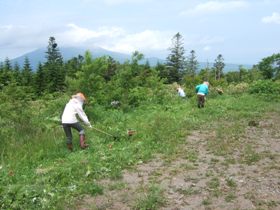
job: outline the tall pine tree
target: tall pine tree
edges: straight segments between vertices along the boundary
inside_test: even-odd
[[[54,37],[50,37],[49,40],[46,55],[47,61],[45,64],[46,76],[48,87],[49,92],[51,93],[59,91],[63,91],[65,88],[65,72],[63,63],[63,59],[56,42]]]
[[[41,63],[39,63],[35,76],[34,86],[35,88],[36,93],[38,96],[42,96],[43,94],[46,90],[46,85],[47,87],[46,80],[46,76],[45,72]]]
[[[220,80],[222,78],[223,74],[223,70],[225,66],[224,59],[222,55],[220,53],[215,60],[214,67],[215,74],[215,78],[216,80]]]
[[[18,63],[16,62],[14,65],[13,72],[13,76],[14,80],[17,85],[20,85],[22,80],[20,67]]]
[[[25,57],[24,64],[22,72],[22,80],[21,85],[26,86],[32,86],[32,71],[29,60],[27,57]]]
[[[191,49],[189,57],[187,58],[186,67],[186,72],[187,76],[192,77],[190,78],[194,78],[198,70],[199,66],[199,64],[196,58],[195,52],[196,51],[192,50]]]
[[[168,78],[167,78],[169,83],[178,82],[181,80],[183,72],[185,68],[185,55],[184,57],[185,52],[183,44],[183,38],[180,34],[179,31],[172,39],[172,45],[170,49],[171,52],[170,53],[167,58],[166,66],[168,73]]]
[[[1,85],[4,86],[9,85],[12,80],[12,66],[10,61],[9,58],[6,58],[4,62],[3,69],[1,70],[0,81]]]

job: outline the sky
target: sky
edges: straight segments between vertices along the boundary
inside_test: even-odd
[[[91,49],[95,47],[99,47],[109,50],[129,54],[137,50],[147,57],[156,57],[165,59],[170,52],[171,40],[178,31],[182,35],[186,57],[190,55],[190,51],[194,49],[198,62],[214,62],[218,55],[222,54],[224,62],[238,64],[257,64],[262,59],[275,53],[280,53],[280,0],[144,0],[0,0],[0,62],[7,58],[12,59],[39,48],[47,48],[49,37],[54,36],[59,47],[77,47]]]

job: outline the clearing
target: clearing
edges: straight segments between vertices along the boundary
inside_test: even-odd
[[[103,180],[99,182],[104,188],[104,194],[93,197],[86,196],[76,204],[76,208],[81,210],[94,209],[115,209],[119,210],[140,209],[178,210],[187,209],[268,209],[280,209],[280,155],[280,117],[278,113],[268,113],[260,121],[241,122],[234,124],[230,122],[221,122],[205,129],[193,131],[188,137],[177,153],[169,156],[156,155],[152,161],[140,164],[132,170],[124,170],[122,180]]]

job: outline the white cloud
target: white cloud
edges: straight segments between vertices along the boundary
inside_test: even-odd
[[[49,36],[54,36],[59,47],[67,47],[67,46],[92,48],[97,47],[101,47],[105,49],[129,54],[136,50],[147,55],[151,52],[157,52],[166,50],[170,46],[172,37],[174,33],[165,31],[147,30],[132,33],[126,31],[122,28],[118,27],[101,27],[94,30],[76,25],[78,24],[69,23],[65,27],[51,28],[47,27],[37,28],[35,29],[29,26],[0,25],[0,48],[6,49],[5,53],[15,51],[19,53],[8,57],[12,58],[22,53],[30,51],[42,47],[47,47]]]
[[[153,30],[147,30],[136,33],[128,33],[123,29],[119,27],[101,27],[96,30],[92,30],[87,28],[83,28],[71,23],[67,25],[67,30],[57,35],[58,39],[62,41],[61,44],[67,46],[74,46],[101,47],[105,49],[120,52],[126,53],[130,53],[137,50],[143,53],[150,50],[160,50],[169,48],[171,37],[171,33]]]
[[[24,25],[15,25],[9,24],[11,25],[4,25],[0,26],[0,37],[1,43],[0,41],[0,46],[3,46],[11,48],[24,48],[30,46],[32,47],[30,48],[34,48],[34,45],[38,44],[38,40],[40,36],[39,32],[37,32],[31,29]],[[37,37],[35,38],[37,39],[32,39],[33,36]]]
[[[280,14],[276,12],[272,12],[274,13],[270,16],[263,17],[262,20],[263,23],[269,23],[280,24]]]
[[[121,38],[121,39],[114,43],[109,43],[109,45],[103,45],[102,47],[106,48],[106,49],[120,52],[129,53],[133,52],[133,51],[137,50],[141,52],[145,52],[149,50],[163,50],[167,49],[170,45],[171,36],[168,32],[154,31],[150,30],[146,30],[141,32],[132,34],[127,34]]]
[[[20,56],[25,53],[47,45],[48,40],[49,36],[45,34],[49,34],[54,30],[42,29],[42,30],[29,27],[25,25],[15,25],[11,24],[9,25],[4,25],[0,26],[0,48],[3,49],[0,53],[0,60],[6,57],[8,57],[11,59]]]
[[[102,37],[107,37],[111,38],[120,36],[126,32],[121,28],[117,27],[101,27],[96,30],[96,31],[85,28],[80,27],[72,23],[71,23],[67,25],[68,30],[58,35],[64,42],[81,43],[89,41],[87,40],[96,39]]]
[[[244,8],[248,6],[248,4],[246,1],[240,0],[234,0],[230,1],[226,1],[224,2],[218,1],[207,1],[207,2],[196,5],[193,9],[186,10],[181,12],[180,14],[183,15],[200,15],[212,13],[222,12],[226,12],[239,9]]]

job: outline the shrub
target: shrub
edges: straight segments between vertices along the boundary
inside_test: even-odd
[[[230,84],[227,88],[226,92],[230,94],[239,94],[247,92],[249,87],[249,84],[247,83],[241,82],[243,83],[235,84]]]
[[[254,82],[249,88],[249,93],[254,94],[280,94],[280,83],[278,82],[274,82],[270,80],[261,80]]]

